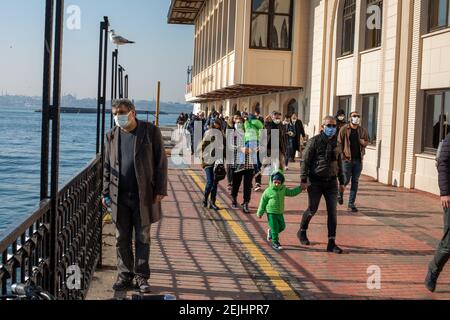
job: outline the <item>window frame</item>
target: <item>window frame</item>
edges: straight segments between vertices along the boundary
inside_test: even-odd
[[[365,112],[364,108],[365,108],[364,100],[370,97],[375,97],[376,101],[376,112],[374,121],[375,123],[375,132],[371,132],[375,134],[375,139],[371,141],[369,138],[369,146],[375,147],[377,146],[378,138],[378,130],[379,122],[378,124],[379,107],[380,103],[379,97],[380,97],[379,93],[373,93],[371,94],[366,94],[362,95],[362,102],[361,115],[363,116],[361,124],[362,125],[366,124],[364,123],[366,119],[364,119]],[[368,125],[366,129],[369,137],[370,139],[371,133],[369,130]],[[369,119],[367,119],[367,124],[369,123]]]
[[[341,38],[342,36],[341,43],[341,52],[340,56],[343,57],[348,56],[354,53],[355,49],[356,26],[356,0],[346,0],[343,7],[342,11]],[[344,51],[344,44],[345,40],[344,31],[345,22],[348,20],[352,20],[351,42],[351,46],[352,48],[348,51]],[[346,1],[353,1],[353,4],[350,5],[354,7],[352,13],[345,13],[346,8]]]
[[[265,12],[253,11],[253,5],[255,0],[251,0],[250,21],[250,28],[249,47],[250,49],[261,50],[287,51],[292,51],[292,43],[293,37],[292,33],[293,29],[294,13],[294,1],[290,0],[290,10],[289,14],[275,12],[275,0],[269,0],[269,11]],[[271,41],[271,28],[274,23],[274,18],[277,16],[289,17],[289,44],[288,48],[272,48]],[[253,23],[253,18],[254,14],[260,14],[268,16],[267,35],[267,43],[266,47],[254,46],[252,45]]]
[[[351,95],[346,95],[342,96],[337,96],[338,99],[337,104],[338,110],[336,110],[336,112],[340,110],[341,109],[345,111],[347,111],[346,109],[341,108],[341,101],[347,100],[348,104],[348,113],[346,113],[346,121],[347,121],[349,117],[351,112],[352,112],[351,107],[352,109],[352,104],[353,96]]]
[[[431,22],[432,22],[431,17],[432,8],[433,0],[429,0],[428,3],[428,33],[430,33],[438,31],[445,29],[450,28],[450,1],[447,0],[446,17],[446,23],[444,26],[440,26],[432,27]]]
[[[429,96],[433,95],[434,96],[441,95],[442,100],[441,105],[441,111],[440,116],[444,114],[445,108],[445,102],[446,102],[445,98],[447,93],[450,93],[450,88],[443,88],[445,89],[433,90],[429,90],[425,91],[424,98],[423,119],[424,119],[422,127],[422,152],[428,154],[436,154],[438,148],[432,148],[426,146],[426,135],[427,131],[426,129],[427,123],[426,118],[428,106],[427,104]],[[441,138],[442,132],[441,132],[443,125],[441,123],[441,126],[439,135],[440,141],[446,137]]]

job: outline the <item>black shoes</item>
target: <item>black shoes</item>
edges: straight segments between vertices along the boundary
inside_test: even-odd
[[[136,277],[136,289],[138,289],[140,293],[144,294],[152,292],[151,291],[151,289],[148,283],[148,280],[141,277]]]
[[[302,245],[309,246],[311,244],[307,236],[307,232],[305,231],[299,230],[297,234],[297,236],[299,240]]]
[[[353,213],[358,213],[359,211],[357,208],[354,204],[349,204],[348,208],[350,212],[351,211]]]
[[[236,210],[237,209],[238,209],[237,199],[233,198],[232,201],[232,209]]]
[[[119,278],[115,284],[113,285],[112,289],[119,292],[122,291],[126,291],[133,288],[132,280],[126,280]]]
[[[439,275],[439,274],[429,270],[425,280],[425,285],[428,290],[433,293],[436,289],[437,282]]]
[[[213,202],[212,200],[209,204],[209,208],[215,210],[215,211],[219,211],[221,209],[216,205],[215,201]]]
[[[243,206],[243,211],[245,214],[249,214],[250,212],[248,203],[244,203]]]
[[[344,194],[341,192],[339,192],[337,200],[339,205],[343,205],[344,203]]]
[[[203,203],[203,207],[206,208],[208,207],[208,200],[206,199],[204,199],[202,205]]]
[[[332,253],[339,254],[343,254],[343,250],[339,247],[336,245],[335,240],[329,240],[328,246],[327,248],[327,252]]]

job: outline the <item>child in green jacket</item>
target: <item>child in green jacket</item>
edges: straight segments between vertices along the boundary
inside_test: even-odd
[[[267,213],[270,230],[268,230],[267,239],[275,250],[279,251],[283,249],[279,241],[279,234],[285,230],[284,211],[284,205],[285,197],[294,197],[300,194],[302,191],[301,187],[297,187],[293,189],[290,189],[285,186],[285,178],[282,171],[276,171],[271,175],[269,187],[265,191],[262,196],[257,214],[260,219],[266,213]]]

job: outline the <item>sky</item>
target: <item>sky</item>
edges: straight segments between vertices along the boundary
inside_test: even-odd
[[[97,91],[99,25],[105,15],[109,17],[111,27],[116,33],[136,42],[136,44],[119,48],[119,61],[129,75],[129,94],[131,98],[150,100],[155,97],[157,80],[161,81],[161,97],[163,101],[184,102],[184,96],[187,66],[192,64],[193,48],[193,26],[167,25],[167,15],[171,0],[65,0],[66,9],[63,48],[62,93],[73,94],[80,98],[96,98]],[[0,93],[6,91],[10,94],[38,96],[42,95],[43,52],[45,8],[45,0],[0,0],[0,75]],[[66,12],[73,4],[80,9],[80,29],[70,30],[66,23],[74,20],[73,12]],[[110,75],[108,75],[108,98],[110,95]],[[111,69],[111,54],[108,58],[108,69]],[[109,51],[116,47],[109,43]]]

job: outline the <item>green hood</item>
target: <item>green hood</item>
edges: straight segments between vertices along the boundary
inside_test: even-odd
[[[281,189],[285,184],[285,176],[283,171],[281,170],[275,170],[271,175],[269,181],[269,186],[272,188],[277,189]],[[282,179],[282,183],[280,187],[276,187],[273,183],[273,179],[275,175],[281,175]]]

